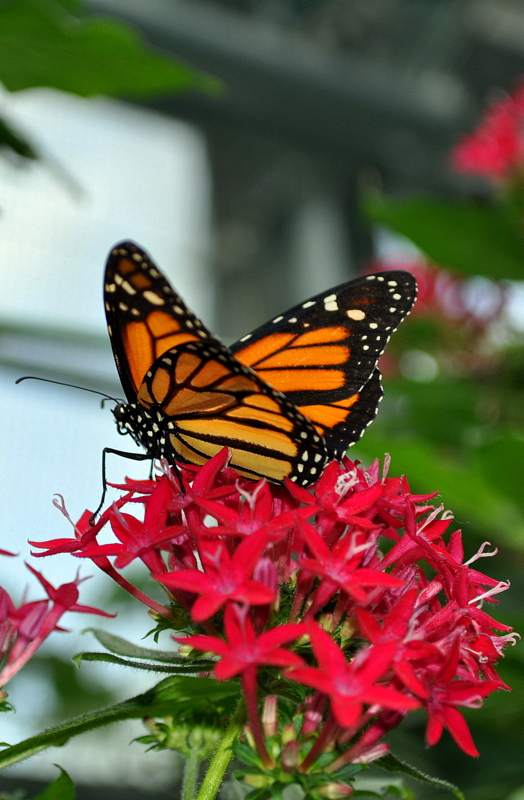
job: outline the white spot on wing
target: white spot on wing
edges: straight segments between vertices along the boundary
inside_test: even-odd
[[[122,287],[126,293],[132,295],[136,294],[136,291],[132,285],[126,280],[125,279],[122,283]]]
[[[349,318],[357,321],[365,318],[365,312],[360,309],[347,309],[346,314]]]
[[[143,292],[143,297],[149,302],[154,305],[165,305],[165,300],[153,291],[147,290]]]

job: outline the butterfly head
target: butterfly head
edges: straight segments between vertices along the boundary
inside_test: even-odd
[[[162,414],[146,409],[142,405],[134,403],[118,403],[112,411],[117,425],[118,432],[122,435],[130,435],[137,445],[142,446],[147,450],[149,456],[153,458],[159,458],[167,456],[170,450],[167,438]]]
[[[130,404],[122,403],[118,403],[112,410],[117,426],[118,433],[121,435],[125,435],[130,434],[137,444],[141,444],[135,432],[132,421],[134,416]]]

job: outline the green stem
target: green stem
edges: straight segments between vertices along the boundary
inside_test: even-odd
[[[232,745],[241,733],[247,718],[246,707],[244,699],[241,699],[237,708],[232,718],[212,759],[197,796],[195,800],[214,800],[219,790],[226,771],[233,756]]]
[[[182,791],[182,800],[194,800],[199,767],[201,759],[197,756],[196,753],[190,753],[186,759],[185,763],[183,784]]]

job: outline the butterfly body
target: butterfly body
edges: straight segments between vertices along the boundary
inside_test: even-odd
[[[409,273],[397,272],[359,278],[299,305],[227,348],[205,328],[201,321],[189,310],[142,249],[126,241],[114,248],[108,259],[105,278],[105,305],[109,333],[117,367],[128,403],[118,405],[114,411],[119,430],[130,434],[152,457],[201,465],[227,445],[232,450],[231,464],[244,477],[282,482],[286,477],[306,487],[318,479],[329,457],[341,457],[374,417],[382,395],[381,382],[376,363],[391,334],[413,306],[416,292],[415,280]]]

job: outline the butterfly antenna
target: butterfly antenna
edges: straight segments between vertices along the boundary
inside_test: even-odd
[[[68,383],[36,376],[24,376],[15,380],[15,384],[18,384],[26,380],[35,380],[76,389],[96,394],[103,397],[106,400],[112,401],[118,404],[122,401],[97,390],[92,389]]]

